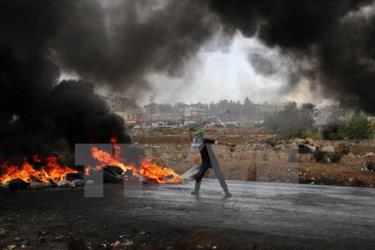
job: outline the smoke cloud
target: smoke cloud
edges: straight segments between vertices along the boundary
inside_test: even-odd
[[[121,142],[129,142],[129,137],[125,134],[124,120],[112,113],[104,102],[94,93],[91,82],[97,85],[103,84],[115,89],[139,91],[148,87],[144,77],[149,72],[161,72],[171,75],[181,74],[184,65],[195,53],[203,42],[213,34],[215,25],[212,16],[201,1],[191,0],[172,1],[168,0],[149,1],[145,0],[110,1],[90,0],[61,0],[57,1],[43,0],[5,0],[0,3],[0,153],[18,152],[23,154],[63,149],[78,142],[108,142],[110,136],[118,136]],[[62,70],[79,76],[83,80],[73,81],[57,82]]]
[[[85,78],[117,89],[128,90],[136,88],[140,90],[148,88],[144,78],[147,73],[160,72],[170,75],[177,76],[183,71],[184,65],[199,49],[202,43],[213,34],[215,25],[212,16],[201,1],[193,0],[183,0],[179,1],[167,0],[108,1],[103,5],[98,2],[81,0],[74,10],[70,13],[65,25],[61,29],[53,44],[58,59],[63,67]]]
[[[148,89],[146,76],[155,72],[177,77],[184,72],[185,66],[206,41],[223,29],[226,34],[233,35],[238,29],[247,37],[255,36],[271,48],[276,47],[289,58],[291,84],[300,82],[302,78],[307,79],[313,84],[320,84],[328,90],[324,92],[340,99],[353,98],[368,112],[375,113],[375,84],[375,51],[373,45],[375,34],[375,23],[374,4],[368,0],[323,1],[271,0],[234,1],[214,0],[157,0],[153,1],[143,0],[110,1],[96,0],[32,0],[1,0],[0,5],[0,153],[42,151],[48,151],[72,146],[75,142],[107,141],[110,136],[118,136],[124,142],[130,140],[125,132],[124,121],[110,111],[106,104],[94,93],[91,82],[127,91]],[[273,63],[260,55],[250,54],[249,58],[254,64],[256,69],[264,74],[273,74],[277,69]],[[58,82],[58,78],[62,71],[69,72],[79,76],[83,80]]]
[[[293,58],[291,84],[299,83],[302,77],[309,79],[312,84],[322,84],[329,96],[341,99],[354,98],[363,109],[371,113],[375,113],[375,95],[371,94],[375,91],[374,49],[372,43],[375,37],[374,27],[375,17],[371,12],[373,8],[372,1],[361,0],[329,1],[318,0],[309,2],[294,0],[276,1],[278,0],[247,1],[233,0],[235,1],[210,0],[209,4],[211,8],[220,18],[226,27],[227,33],[232,33],[237,29],[247,36],[256,36],[270,47],[278,47],[286,55]],[[270,72],[270,65],[267,61],[264,65],[258,57],[254,62],[261,71]]]
[[[46,154],[53,152],[64,152],[72,150],[74,143],[95,141],[102,142],[108,142],[111,136],[118,136],[122,142],[129,142],[129,137],[125,134],[124,122],[121,118],[111,113],[106,104],[96,96],[88,82],[76,81],[57,83],[61,67],[54,62],[52,45],[57,37],[69,16],[77,7],[78,1],[58,1],[38,0],[34,1],[10,0],[0,1],[0,156],[9,156],[13,154],[30,155],[35,153]]]

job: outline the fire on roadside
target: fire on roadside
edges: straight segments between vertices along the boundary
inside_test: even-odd
[[[68,174],[73,173],[78,173],[77,171],[67,166],[60,164],[57,156],[49,156],[42,160],[38,155],[34,155],[32,161],[26,158],[21,165],[12,164],[7,162],[3,163],[0,168],[0,184],[5,184],[12,180],[19,179],[27,183],[29,183],[33,181],[37,181],[42,183],[47,184],[51,182],[57,183],[62,179]],[[37,164],[42,166],[37,167],[33,166]]]
[[[12,164],[8,162],[5,162],[0,165],[0,184],[5,184],[13,180],[19,179],[27,183],[30,183],[34,181],[44,183],[42,184],[56,183],[65,178],[69,174],[78,173],[78,171],[60,163],[58,156],[53,155],[42,159],[39,155],[35,155],[30,159],[24,158],[23,164]],[[90,174],[90,171],[96,171],[101,170],[109,166],[121,169],[124,173],[129,172],[134,176],[142,177],[149,181],[157,183],[180,183],[183,178],[171,169],[152,162],[146,158],[141,159],[139,168],[132,164],[126,164],[124,160],[120,157],[121,151],[121,147],[117,142],[116,138],[111,138],[112,148],[112,152],[108,152],[100,149],[94,146],[91,149],[91,157],[99,163],[94,168],[88,167],[85,168],[85,174]]]

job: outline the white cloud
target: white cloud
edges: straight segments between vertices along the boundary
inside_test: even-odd
[[[271,60],[280,61],[280,56],[277,50],[268,48],[260,43],[256,38],[246,38],[238,32],[227,47],[216,47],[218,36],[204,46],[196,57],[187,67],[182,77],[178,78],[173,78],[160,74],[152,74],[147,77],[151,83],[152,89],[145,101],[150,98],[158,102],[167,102],[174,103],[179,101],[188,102],[204,102],[217,101],[221,99],[242,100],[248,96],[253,102],[275,102],[279,100],[279,91],[285,83],[285,79],[276,74],[268,77],[262,75],[256,72],[249,61],[249,53],[252,52],[261,54]]]

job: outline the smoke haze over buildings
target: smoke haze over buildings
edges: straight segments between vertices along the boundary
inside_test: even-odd
[[[9,143],[27,139],[32,146],[21,149],[36,148],[35,144],[69,144],[79,141],[101,140],[112,134],[128,141],[122,120],[110,111],[104,102],[97,97],[90,86],[105,86],[112,90],[121,91],[139,96],[157,89],[161,96],[165,90],[152,87],[151,82],[155,83],[163,78],[180,79],[183,89],[177,88],[173,93],[192,94],[207,90],[203,87],[182,91],[191,78],[187,77],[199,73],[199,55],[204,56],[204,49],[209,45],[210,53],[223,52],[229,48],[233,37],[241,35],[244,39],[254,39],[262,45],[263,50],[242,50],[255,73],[242,76],[235,68],[238,61],[232,61],[233,75],[238,75],[238,81],[254,76],[259,78],[240,83],[239,93],[251,91],[252,83],[262,80],[269,86],[278,81],[283,81],[288,84],[283,90],[292,90],[302,82],[307,82],[314,89],[323,88],[327,97],[341,99],[354,99],[366,112],[375,113],[375,87],[374,46],[375,26],[374,3],[368,0],[318,1],[303,2],[297,0],[235,1],[213,0],[162,0],[154,1],[142,0],[110,1],[88,0],[61,0],[57,1],[43,0],[3,0],[0,5],[0,89],[1,149],[6,151]],[[61,72],[75,75],[81,80],[58,83]],[[263,91],[272,96],[272,87]],[[235,78],[228,77],[228,85]],[[217,90],[222,82],[217,80]],[[213,74],[207,74],[207,82]],[[250,88],[242,88],[246,82]],[[203,81],[194,81],[199,85]],[[105,129],[109,134],[102,134]]]

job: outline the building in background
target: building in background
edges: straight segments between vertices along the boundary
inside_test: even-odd
[[[112,111],[124,118],[128,127],[144,128],[159,127],[174,127],[189,126],[193,124],[199,124],[214,127],[252,127],[261,124],[267,115],[284,110],[284,108],[291,103],[261,104],[252,103],[247,97],[243,103],[235,101],[222,100],[216,103],[205,104],[201,103],[197,103],[185,104],[186,103],[166,104],[150,103],[141,107],[127,98],[112,94],[107,96],[102,96],[107,102]],[[316,118],[319,122],[327,120],[327,111],[322,111],[321,115]]]

